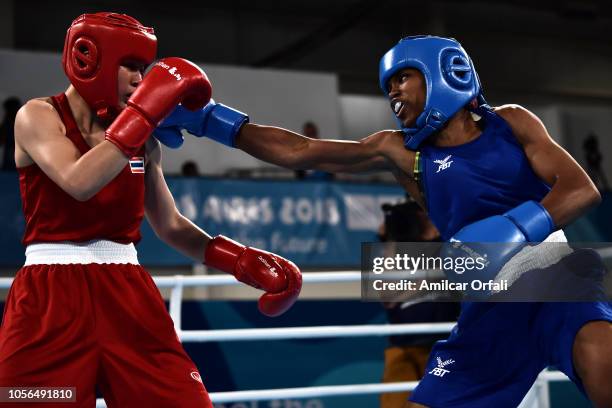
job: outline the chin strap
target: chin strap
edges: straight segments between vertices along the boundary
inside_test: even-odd
[[[405,147],[411,150],[416,150],[421,143],[428,137],[439,130],[444,125],[448,119],[443,113],[435,109],[431,109],[428,113],[425,119],[424,124],[420,129],[410,128],[402,128],[405,134],[404,143]]]
[[[411,150],[416,150],[421,143],[427,138],[442,128],[449,119],[441,112],[432,107],[427,115],[421,128],[409,128],[401,127],[405,135],[404,142],[405,147]],[[492,112],[492,108],[489,106],[481,93],[466,106],[475,121],[479,120],[487,114]]]

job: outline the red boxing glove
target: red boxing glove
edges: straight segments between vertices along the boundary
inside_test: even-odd
[[[205,73],[196,65],[182,58],[172,57],[163,59],[157,62],[144,78],[128,101],[127,106],[117,117],[106,131],[106,139],[112,142],[128,157],[132,157],[137,152],[160,122],[180,103],[189,110],[199,110],[208,103],[211,97],[212,90],[211,85]]]
[[[211,240],[208,244],[205,251],[205,263],[214,268],[234,275],[238,281],[266,292],[258,301],[259,310],[264,314],[271,317],[277,316],[288,310],[295,302],[301,290],[302,282],[301,272],[295,264],[277,255],[251,247],[247,247],[226,237],[220,235]]]

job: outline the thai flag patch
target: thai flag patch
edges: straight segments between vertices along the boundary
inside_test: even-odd
[[[132,157],[129,161],[130,168],[131,172],[137,174],[141,174],[145,173],[144,161],[144,157]]]

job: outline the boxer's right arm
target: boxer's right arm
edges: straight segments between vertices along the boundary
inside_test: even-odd
[[[106,141],[101,143],[82,156],[75,145],[65,135],[65,128],[57,113],[51,105],[41,100],[31,100],[18,112],[15,123],[16,154],[19,168],[28,162],[35,162],[47,176],[63,190],[77,200],[84,201],[90,197],[92,191],[96,192],[113,179],[127,164],[128,158],[111,143]],[[19,155],[28,156],[20,159]]]
[[[119,173],[125,166],[130,158],[138,151],[161,120],[171,112],[180,101],[188,108],[195,110],[202,108],[209,100],[211,95],[211,86],[206,76],[197,66],[186,60],[179,58],[166,58],[158,62],[145,77],[128,101],[127,106],[106,130],[106,139],[81,156],[79,151],[65,136],[65,129],[59,117],[52,107],[42,101],[31,101],[17,115],[15,128],[16,142],[21,150],[42,169],[45,174],[66,192],[79,201],[85,201],[93,196]]]

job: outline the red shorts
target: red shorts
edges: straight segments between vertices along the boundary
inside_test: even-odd
[[[159,291],[150,276],[141,266],[132,264],[95,264],[62,264],[25,266],[17,274],[7,297],[0,335],[0,387],[76,387],[76,402],[60,403],[0,403],[1,407],[95,407],[96,385],[102,393],[109,407],[213,407],[196,367],[184,350],[176,335],[172,322]]]

